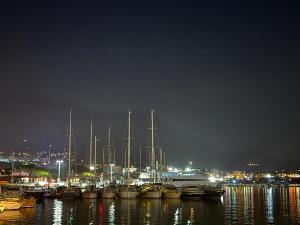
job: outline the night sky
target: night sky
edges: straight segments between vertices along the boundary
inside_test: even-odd
[[[199,1],[195,3],[185,1],[158,3],[151,1],[141,1],[137,3],[106,1],[54,2],[8,1],[0,5],[0,148],[8,152],[25,150],[36,151],[45,150],[50,143],[55,146],[55,151],[63,151],[67,130],[69,109],[73,108],[74,128],[79,159],[87,160],[89,128],[89,120],[94,119],[97,134],[104,138],[107,127],[111,122],[117,154],[120,161],[128,109],[133,111],[133,125],[135,129],[135,150],[140,144],[144,151],[148,142],[147,129],[150,125],[150,110],[154,108],[159,144],[167,153],[168,162],[177,165],[185,165],[190,159],[199,167],[230,169],[245,168],[248,162],[261,163],[264,168],[300,168],[300,88],[299,68],[300,62],[300,19],[299,6],[293,1]]]

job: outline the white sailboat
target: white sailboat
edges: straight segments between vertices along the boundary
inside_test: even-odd
[[[156,167],[156,161],[154,143],[154,110],[151,110],[151,172],[152,184],[146,185],[142,188],[141,193],[142,197],[147,198],[156,199],[160,199],[162,196],[162,189],[161,185],[156,185],[155,183],[157,174]]]
[[[90,172],[91,174],[93,168],[95,171],[94,175],[95,183],[90,185],[89,186],[82,194],[82,198],[87,199],[96,199],[98,197],[96,189],[96,158],[95,159],[95,164],[93,167],[92,164],[92,159],[93,141],[93,124],[91,120],[90,133],[90,161],[89,165]],[[95,158],[96,156],[96,135],[94,140],[95,146]]]
[[[136,188],[135,186],[131,186],[130,183],[130,159],[131,141],[131,129],[130,131],[131,125],[131,111],[129,111],[128,114],[128,133],[127,152],[127,185],[123,186],[117,193],[120,198],[125,199],[134,199],[138,197],[139,193]]]
[[[114,161],[112,161],[111,143],[111,126],[109,126],[108,131],[108,161],[110,169],[110,183],[111,185],[113,181],[112,176],[113,171],[112,170],[114,166]],[[108,187],[104,187],[102,191],[101,192],[101,198],[106,199],[111,199],[116,198],[116,188],[114,186],[110,185]]]
[[[74,187],[71,186],[71,164],[72,138],[72,110],[70,110],[69,119],[69,126],[68,145],[68,169],[67,182],[67,186],[60,194],[59,192],[59,197],[64,198],[72,199],[76,198],[80,196],[80,191],[79,193],[78,188]]]

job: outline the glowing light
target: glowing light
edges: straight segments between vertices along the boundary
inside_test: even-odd
[[[216,182],[216,181],[215,177],[211,176],[210,178],[209,176],[209,181],[212,182]]]
[[[185,169],[186,172],[191,172],[191,168],[187,167]]]

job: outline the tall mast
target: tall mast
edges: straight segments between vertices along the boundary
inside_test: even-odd
[[[92,151],[93,145],[92,147],[93,137],[93,125],[91,120],[90,131],[90,146],[89,144],[90,152],[90,157],[89,164],[90,172],[91,174],[92,162]]]
[[[108,132],[108,163],[110,164],[112,162],[111,157],[112,159],[111,150],[111,125],[109,125]]]
[[[140,172],[141,174],[141,145],[140,147],[139,151],[140,149],[139,160]]]
[[[166,152],[164,150],[164,167],[166,167]]]
[[[72,127],[72,108],[70,111],[69,131],[69,135],[68,140],[69,138],[68,143],[69,141],[68,145],[69,143],[68,150],[68,186],[70,186],[70,182],[71,168],[71,143]]]
[[[128,176],[128,184],[129,186],[130,174],[130,158],[131,138],[130,133],[131,119],[130,117],[132,112],[130,110],[128,113],[128,141],[127,145],[128,143],[127,150],[127,162],[128,172],[127,170],[128,174],[127,174]]]
[[[51,167],[50,169],[51,163],[51,149],[52,145],[50,144],[49,143],[48,156],[48,186],[49,188],[50,178],[50,173]]]
[[[154,176],[155,164],[155,158],[154,143],[154,117],[153,119],[154,115],[154,110],[151,110],[151,171],[153,180],[154,180]]]
[[[96,173],[97,164],[97,160],[96,162],[97,156],[97,150],[96,152],[97,148],[97,138],[95,135],[94,140],[94,158],[95,156],[94,161],[94,165],[95,175],[96,177],[97,171]]]

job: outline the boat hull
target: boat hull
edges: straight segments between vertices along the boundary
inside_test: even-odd
[[[5,210],[16,210],[21,208],[22,206],[22,202],[20,201],[3,200],[2,200],[0,202],[0,207],[4,207]]]
[[[180,191],[166,191],[165,193],[164,191],[163,197],[169,199],[177,199],[181,198],[182,192]]]
[[[201,188],[197,187],[185,187],[185,189],[184,187],[181,195],[181,198],[186,199],[202,199],[204,197],[205,193]]]
[[[220,189],[218,190],[204,190],[204,194],[205,193],[203,197],[205,199],[220,199],[225,192],[224,190]]]
[[[34,208],[36,205],[36,201],[38,201],[34,198],[31,198],[27,199],[23,199],[22,206],[20,207],[25,208]]]
[[[143,199],[144,198],[155,199],[161,199],[162,197],[162,192],[160,191],[148,191],[142,194]]]
[[[124,199],[135,199],[139,196],[139,192],[123,191],[121,191],[117,193],[118,197]]]
[[[85,199],[94,199],[98,198],[97,192],[93,192],[87,191],[89,192],[83,192],[82,194],[82,198]]]
[[[101,193],[101,198],[104,199],[112,199],[116,198],[116,192],[105,192],[105,191]]]

